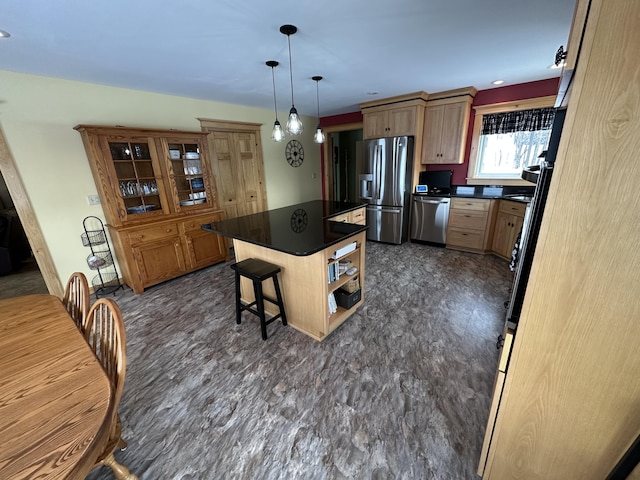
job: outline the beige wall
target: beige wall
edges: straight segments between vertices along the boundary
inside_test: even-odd
[[[44,77],[0,71],[0,123],[62,283],[75,271],[82,271],[90,278],[95,274],[88,269],[85,261],[90,249],[81,245],[82,219],[90,214],[104,219],[101,207],[88,205],[87,196],[97,193],[79,133],[72,129],[78,124],[118,125],[155,128],[169,128],[197,131],[201,129],[197,118],[205,118],[262,123],[264,167],[269,209],[321,198],[320,149],[312,140],[316,121],[315,117],[304,117],[305,133],[300,140],[305,148],[304,164],[297,168],[290,167],[283,158],[286,142],[276,143],[269,138],[274,119],[272,111],[247,107]],[[286,112],[279,112],[279,119],[286,119]]]

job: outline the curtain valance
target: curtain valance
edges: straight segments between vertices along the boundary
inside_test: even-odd
[[[555,113],[555,110],[552,106],[547,108],[540,108],[488,114],[483,114],[481,135],[511,133],[521,131],[529,131],[546,130],[551,128]]]

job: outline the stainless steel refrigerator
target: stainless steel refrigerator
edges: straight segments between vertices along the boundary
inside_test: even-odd
[[[366,219],[368,228],[367,239],[388,243],[399,244],[407,240],[408,232],[410,197],[413,166],[413,137],[403,136],[369,140],[364,142],[362,162],[358,162],[359,173],[358,178],[358,187],[360,200],[368,204],[366,208]]]

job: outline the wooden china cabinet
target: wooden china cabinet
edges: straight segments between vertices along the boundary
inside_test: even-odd
[[[224,219],[224,212],[218,209],[208,156],[206,133],[137,128],[79,125],[74,128],[80,132],[125,283],[136,293],[142,293],[145,288],[212,264],[224,261],[226,249],[222,237],[200,230],[200,225]]]

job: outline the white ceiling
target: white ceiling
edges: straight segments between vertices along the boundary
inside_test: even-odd
[[[288,111],[291,103],[287,37],[278,31],[282,24],[296,24],[299,32],[291,37],[295,105],[301,114],[316,116],[316,86],[311,77],[318,74],[326,78],[319,83],[321,116],[357,111],[360,102],[423,90],[430,93],[473,85],[479,90],[495,87],[490,82],[502,78],[506,85],[557,77],[560,71],[548,69],[560,44],[566,46],[575,0],[268,0],[187,0],[166,2],[161,0],[24,0],[16,1],[2,0],[0,28],[11,33],[10,39],[0,39],[0,69],[265,108],[273,108],[271,69],[264,64],[268,59],[282,62],[275,70],[279,111]]]

